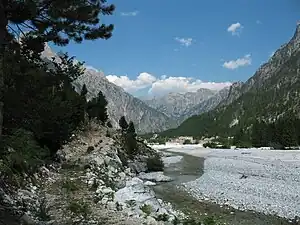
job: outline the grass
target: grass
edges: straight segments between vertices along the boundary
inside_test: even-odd
[[[62,189],[64,189],[68,194],[71,193],[75,192],[75,191],[79,190],[79,187],[77,182],[73,180],[71,180],[68,178],[67,178],[63,181],[62,185]]]
[[[69,204],[68,206],[68,210],[70,210],[73,214],[77,215],[81,215],[86,220],[91,213],[91,209],[89,205],[85,202],[81,200],[81,201],[72,200]]]

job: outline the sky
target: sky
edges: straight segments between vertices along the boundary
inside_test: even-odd
[[[108,24],[114,24],[115,28],[113,35],[109,40],[85,41],[80,44],[70,44],[64,48],[53,46],[54,50],[62,50],[82,61],[91,67],[104,72],[108,80],[120,86],[130,93],[138,97],[159,96],[172,92],[180,92],[195,91],[200,88],[206,88],[218,90],[229,85],[233,82],[240,81],[245,81],[252,76],[262,63],[266,62],[279,47],[290,40],[295,31],[297,22],[300,18],[300,3],[296,0],[189,0],[182,1],[176,0],[108,0],[108,3],[113,3],[116,7],[114,15],[100,17],[102,22]]]

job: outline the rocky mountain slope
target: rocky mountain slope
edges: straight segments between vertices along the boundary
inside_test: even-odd
[[[183,120],[195,115],[199,115],[203,113],[207,112],[214,109],[215,108],[229,96],[230,89],[232,88],[231,85],[230,87],[226,87],[222,89],[209,98],[203,101],[191,108],[184,111],[183,113],[182,120]]]
[[[217,92],[212,90],[201,88],[195,92],[179,93],[170,93],[162,97],[156,98],[154,98],[150,100],[145,100],[145,101],[150,107],[154,108],[170,117],[179,119],[184,113],[185,112],[192,108],[196,105],[208,99],[214,95]]]
[[[125,91],[120,87],[108,81],[105,76],[103,72],[94,70],[95,69],[86,68],[85,74],[77,79],[74,83],[76,91],[80,91],[83,84],[86,84],[88,91],[89,91],[87,95],[89,99],[96,97],[99,91],[102,91],[108,102],[108,111],[109,117],[113,126],[116,127],[118,126],[118,122],[121,116],[125,116],[128,121],[133,121],[135,125],[137,132],[141,133],[156,132],[168,129],[168,128],[176,126],[177,122],[172,120],[168,116],[149,106],[139,99],[134,97]],[[46,46],[44,51],[42,55],[45,58],[57,57],[55,53],[51,49],[49,46]]]
[[[192,117],[183,122],[177,129],[172,129],[162,133],[162,135],[172,136],[175,135],[194,135],[198,136],[207,135],[229,135],[234,133],[237,129],[244,128],[244,129],[251,128],[251,124],[259,119],[269,123],[280,117],[287,117],[291,115],[299,117],[300,103],[300,95],[299,91],[300,85],[300,25],[298,25],[294,35],[290,41],[279,49],[275,53],[268,62],[261,66],[253,76],[243,84],[239,83],[234,84],[229,91],[228,97],[216,109],[204,114]]]

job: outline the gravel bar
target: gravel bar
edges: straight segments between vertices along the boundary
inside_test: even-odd
[[[273,151],[253,149],[249,150],[233,150],[213,151],[208,154],[204,164],[204,173],[200,178],[184,184],[184,189],[198,199],[211,201],[221,205],[228,205],[240,210],[252,210],[268,214],[276,215],[290,219],[300,216],[300,152],[290,151]]]

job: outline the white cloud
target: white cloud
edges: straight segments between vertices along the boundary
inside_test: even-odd
[[[252,62],[251,55],[249,54],[245,55],[244,57],[236,59],[237,60],[226,61],[223,63],[223,67],[225,67],[225,68],[233,70],[238,68],[241,67],[251,65]]]
[[[130,12],[121,12],[121,16],[137,16],[139,13],[139,11],[134,11]]]
[[[142,73],[139,74],[139,75],[135,80],[131,80],[128,76],[123,76],[109,75],[105,77],[111,82],[121,87],[126,91],[130,92],[131,93],[144,88],[148,87],[152,85],[152,83],[156,81],[156,77],[148,73],[144,72]]]
[[[181,44],[182,45],[186,47],[189,47],[191,44],[192,46],[193,40],[192,38],[183,38],[175,37],[175,40]]]
[[[234,23],[230,25],[227,29],[227,31],[231,33],[233,35],[239,36],[243,28],[245,28],[240,24],[242,23],[236,22],[238,23]]]
[[[180,92],[178,93],[192,92],[196,91],[201,88],[206,88],[214,90],[219,90],[232,84],[229,82],[219,82],[221,83],[213,82],[204,82],[198,79],[187,77],[175,77],[164,75],[158,78],[148,73],[144,72],[139,75],[136,79],[131,79],[127,76],[108,75],[107,78],[109,81],[121,87],[126,91],[132,94],[140,90],[144,89],[148,89],[148,96],[160,96],[166,94],[170,92]]]
[[[256,24],[261,24],[263,23],[259,20],[256,20]]]

